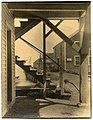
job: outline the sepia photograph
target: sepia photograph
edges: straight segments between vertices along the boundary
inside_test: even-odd
[[[1,113],[1,117],[4,118],[15,119],[13,118],[22,119],[90,119],[92,116],[92,103],[91,64],[91,1],[22,1],[6,1],[1,3]]]

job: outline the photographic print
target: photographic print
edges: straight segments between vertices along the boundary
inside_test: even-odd
[[[74,118],[82,119],[87,118],[91,118],[91,105],[92,107],[91,98],[91,37],[91,1],[45,1],[31,2],[33,1],[13,2],[1,2],[1,8],[2,12],[1,17],[1,47],[2,51],[1,56],[1,77],[2,77],[1,81],[2,103],[2,118],[12,118],[31,119],[40,118],[38,119],[47,118],[59,118],[63,119]]]

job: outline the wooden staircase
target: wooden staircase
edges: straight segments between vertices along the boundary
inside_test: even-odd
[[[39,19],[28,19],[28,21],[20,21],[21,25],[20,27],[15,27],[15,40],[16,40],[26,33],[28,31],[34,27],[42,21]]]
[[[25,62],[27,61],[23,60],[18,60],[19,57],[17,56],[16,55],[15,60],[16,64],[24,70],[24,71],[32,76],[41,83],[44,84],[43,75],[41,74],[37,74],[37,70],[33,69],[31,69],[31,65],[25,65]]]
[[[32,76],[41,83],[44,84],[44,82],[43,75],[39,74],[37,74],[37,70],[33,69],[29,69],[32,67],[29,65],[25,65],[25,64],[26,61],[24,60],[17,59],[21,57],[16,56],[15,58],[16,64],[24,70],[24,71]],[[54,91],[56,88],[56,86],[50,86],[52,85],[48,86],[48,89],[46,91],[46,97],[52,98],[65,99],[69,99],[71,96],[71,94],[65,93],[62,95],[60,95],[60,91],[58,91],[54,92]],[[21,94],[22,95],[26,95],[33,90],[36,90],[34,89],[30,90],[29,88],[26,92],[26,90],[17,90],[17,95]],[[39,90],[38,95],[40,91],[40,89],[37,89]],[[42,88],[41,88],[42,90],[44,89]],[[43,92],[42,95],[43,97]],[[32,81],[33,83],[33,80]]]

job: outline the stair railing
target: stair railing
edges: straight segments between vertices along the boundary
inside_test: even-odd
[[[38,48],[24,39],[25,38],[20,37],[21,41],[22,40],[34,49],[38,52],[41,53],[43,53],[43,51]],[[50,57],[46,54],[45,54],[47,58],[48,58],[58,66],[62,69],[64,70],[62,71],[66,71],[64,68],[55,61]]]

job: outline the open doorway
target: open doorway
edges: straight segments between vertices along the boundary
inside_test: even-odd
[[[12,62],[11,49],[11,31],[8,27],[7,29],[7,99],[8,105],[12,100]]]

